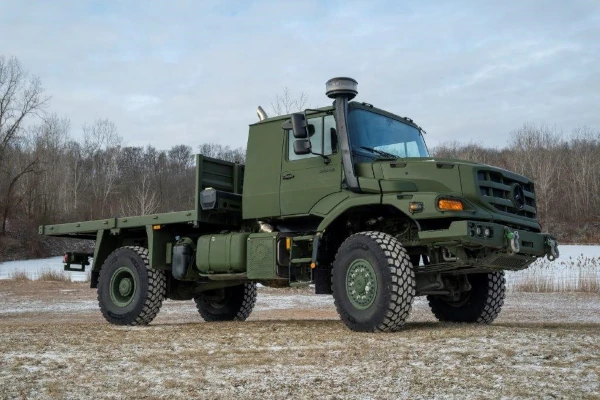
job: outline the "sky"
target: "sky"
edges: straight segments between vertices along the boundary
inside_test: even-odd
[[[336,76],[350,76],[358,81],[359,96],[355,99],[415,120],[427,133],[429,147],[451,140],[500,148],[507,144],[511,133],[525,123],[544,124],[566,133],[581,125],[600,131],[600,1],[390,1],[108,1],[0,0],[0,55],[17,57],[28,72],[39,77],[51,99],[48,111],[70,119],[73,137],[81,137],[81,126],[106,117],[115,123],[127,146],[151,145],[164,149],[181,143],[196,146],[207,141],[237,147],[246,145],[248,125],[257,121],[256,109],[259,104],[270,114],[272,101],[287,87],[294,97],[306,93],[309,107],[327,106],[332,101],[325,96],[325,81]]]

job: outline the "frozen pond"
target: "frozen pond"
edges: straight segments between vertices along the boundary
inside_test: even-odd
[[[86,267],[86,272],[76,272],[64,271],[63,257],[59,257],[5,262],[0,264],[0,279],[9,279],[17,273],[25,273],[31,280],[37,280],[42,273],[51,271],[67,275],[75,282],[87,280],[89,267]],[[75,264],[73,267],[77,267]]]

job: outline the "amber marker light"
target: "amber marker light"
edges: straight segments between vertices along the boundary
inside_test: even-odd
[[[444,211],[460,211],[464,210],[464,204],[459,200],[443,199],[439,199],[438,202],[438,209]]]
[[[161,229],[161,225],[153,225],[153,230],[159,230]]]
[[[421,202],[410,202],[409,205],[409,211],[412,213],[414,213],[423,211],[423,203]]]

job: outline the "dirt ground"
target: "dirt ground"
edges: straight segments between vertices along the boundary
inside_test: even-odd
[[[116,327],[105,322],[97,307],[95,290],[78,283],[0,281],[0,398],[199,398],[203,399],[260,398],[386,399],[395,398],[600,398],[600,294],[539,294],[509,293],[501,317],[491,326],[443,324],[434,320],[424,299],[417,299],[409,322],[403,331],[389,334],[352,333],[339,321],[330,296],[314,296],[307,290],[280,290],[261,288],[257,305],[249,321],[232,323],[203,323],[191,302],[166,301],[156,320],[148,327]]]

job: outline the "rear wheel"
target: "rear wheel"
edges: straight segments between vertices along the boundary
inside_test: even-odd
[[[409,256],[399,241],[389,234],[378,232],[362,232],[351,236],[340,246],[333,265],[333,295],[338,313],[345,324],[354,331],[393,331],[401,328],[409,315],[415,293],[415,278]]]
[[[438,320],[442,321],[472,323],[491,323],[496,319],[500,312],[503,305],[505,294],[505,284],[504,271],[479,274],[472,274],[468,275],[468,279],[471,286],[471,290],[463,292],[458,299],[452,299],[447,296],[431,295],[427,296],[431,310]]]
[[[139,246],[120,247],[110,254],[102,266],[99,277],[97,293],[100,308],[105,319],[113,324],[122,325],[145,325],[149,323],[155,318],[159,311],[166,293],[166,279],[164,271],[150,269],[147,249]]]
[[[242,285],[228,287],[212,291],[204,292],[194,298],[195,303],[199,313],[204,320],[208,322],[215,321],[243,321],[247,319],[251,313],[256,302],[257,293],[256,284],[251,281]]]

